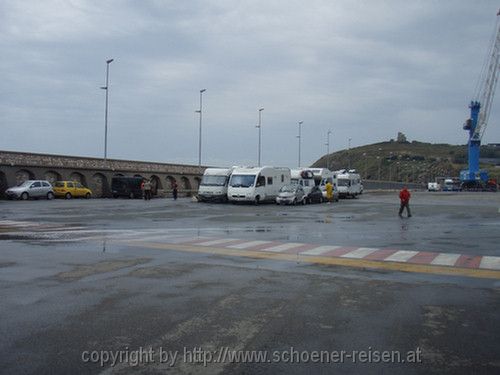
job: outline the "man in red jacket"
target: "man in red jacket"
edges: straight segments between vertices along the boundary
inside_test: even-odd
[[[402,214],[405,207],[409,218],[412,216],[410,210],[409,203],[411,195],[406,186],[405,185],[401,191],[400,190],[399,196],[401,203],[399,211],[399,216],[402,217]]]

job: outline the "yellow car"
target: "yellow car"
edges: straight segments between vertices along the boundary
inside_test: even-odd
[[[54,183],[53,190],[56,197],[70,199],[74,197],[83,197],[87,199],[90,199],[92,195],[92,191],[84,186],[78,182],[74,181],[58,181]]]

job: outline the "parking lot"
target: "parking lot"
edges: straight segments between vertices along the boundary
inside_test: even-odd
[[[3,373],[129,373],[228,373],[403,373],[498,373],[500,369],[500,267],[499,258],[500,195],[492,193],[412,193],[412,218],[398,218],[398,192],[374,192],[336,203],[299,206],[210,204],[193,202],[190,198],[141,200],[115,199],[14,201],[0,201],[0,322],[0,353]],[[227,352],[266,354],[265,358],[246,360],[227,359]],[[388,361],[377,360],[375,353],[398,353],[407,360],[388,355]],[[143,349],[153,355],[134,362],[131,355]],[[406,357],[408,353],[416,354],[415,362]],[[326,354],[316,360],[315,352]]]

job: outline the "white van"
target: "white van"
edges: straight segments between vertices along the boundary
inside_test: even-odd
[[[337,183],[337,175],[333,172],[326,168],[314,168],[310,169],[313,173],[316,186],[318,186],[322,192],[325,199],[326,197],[326,187],[327,181],[331,183],[333,187],[333,199],[336,203],[339,199],[339,195]]]
[[[312,171],[307,169],[291,169],[291,184],[297,184],[302,186],[306,197],[308,196],[312,189],[315,185],[314,175]]]
[[[230,202],[253,202],[257,204],[264,202],[274,202],[282,186],[290,184],[291,174],[289,168],[285,168],[265,166],[266,167],[238,167],[233,170],[229,183],[227,195]]]
[[[228,184],[233,168],[207,168],[204,173],[198,191],[198,201],[203,202],[216,201],[227,202],[227,198]]]
[[[363,187],[360,175],[354,170],[341,170],[337,172],[337,180],[339,196],[342,197],[355,197],[363,192]]]

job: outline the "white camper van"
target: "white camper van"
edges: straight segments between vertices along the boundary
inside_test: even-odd
[[[333,172],[326,168],[314,168],[309,170],[313,172],[316,185],[319,187],[323,194],[323,197],[326,198],[326,187],[327,181],[331,183],[333,187],[333,199],[336,203],[339,199],[339,195],[337,183],[337,175]]]
[[[341,197],[355,197],[363,192],[363,186],[361,182],[361,178],[359,174],[354,170],[341,170],[336,172],[337,176],[337,180],[339,195]]]
[[[228,184],[233,168],[207,168],[205,171],[199,186],[198,195],[198,200],[201,202],[216,201],[227,202],[227,196]]]
[[[264,167],[239,167],[234,169],[231,175],[227,195],[230,202],[253,202],[257,204],[264,202],[274,202],[279,193],[280,188],[284,185],[289,184],[291,176],[289,168],[283,168],[266,166]]]
[[[291,184],[297,184],[302,186],[306,197],[308,196],[314,186],[315,186],[314,175],[312,171],[307,169],[291,169]]]

